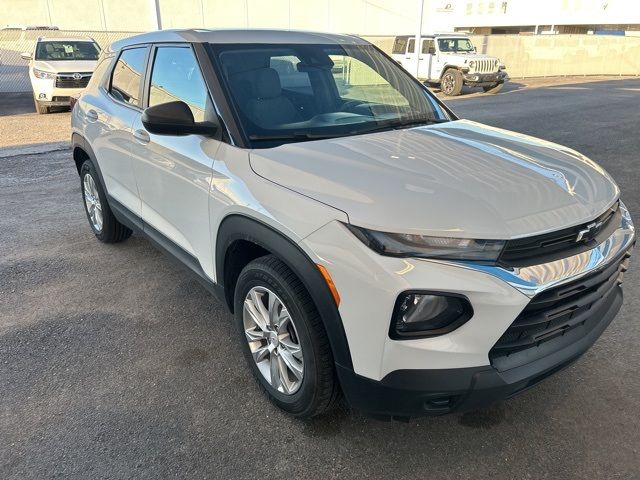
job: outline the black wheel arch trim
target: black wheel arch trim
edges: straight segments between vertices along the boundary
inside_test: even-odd
[[[340,314],[330,291],[316,265],[302,249],[296,243],[268,225],[256,219],[239,214],[233,214],[224,218],[217,231],[216,250],[215,254],[216,262],[216,277],[218,284],[224,287],[225,271],[225,257],[230,246],[237,240],[249,241],[254,243],[277,256],[295,273],[306,288],[319,312],[329,339],[335,362],[349,369],[353,368],[348,342]],[[232,288],[224,288],[227,296],[227,304],[232,308],[233,300],[228,298]]]

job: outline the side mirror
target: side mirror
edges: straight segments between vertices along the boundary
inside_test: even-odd
[[[436,50],[435,47],[432,46],[428,48],[428,53],[432,55],[435,55],[436,54]]]
[[[30,60],[32,59],[32,55],[29,53],[24,52],[20,54],[20,57],[25,60]]]
[[[186,103],[182,101],[174,101],[149,107],[144,110],[142,114],[141,120],[146,130],[152,133],[163,135],[212,134],[216,132],[217,126],[210,122],[195,123],[192,111]]]

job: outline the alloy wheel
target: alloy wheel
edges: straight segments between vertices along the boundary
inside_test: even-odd
[[[446,74],[445,74],[442,80],[442,89],[445,94],[449,94],[453,91],[455,84],[455,80],[454,76],[450,73]]]
[[[100,201],[99,196],[95,182],[90,173],[85,173],[83,180],[83,192],[86,208],[91,224],[96,232],[101,232],[103,225],[103,220],[102,207]]]
[[[254,361],[264,378],[273,388],[282,393],[289,395],[293,394],[300,388],[304,375],[304,363],[302,349],[293,319],[285,305],[277,295],[267,288],[260,286],[255,286],[247,293],[243,307],[243,323],[245,336]]]

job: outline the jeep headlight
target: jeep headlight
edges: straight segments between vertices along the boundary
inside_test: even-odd
[[[476,62],[472,60],[472,61],[469,62],[469,65],[470,69],[474,69],[476,64]]]
[[[33,72],[35,77],[41,79],[55,79],[56,75],[55,73],[45,71],[33,68]]]
[[[392,233],[376,231],[350,225],[346,225],[357,238],[370,248],[381,255],[399,257],[414,257],[469,261],[496,262],[506,242],[502,240],[484,240],[447,237],[439,237],[411,234]]]

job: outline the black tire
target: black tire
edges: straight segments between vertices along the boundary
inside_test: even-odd
[[[39,114],[48,114],[50,111],[48,106],[44,105],[42,105],[39,101],[34,98],[34,103],[36,111]]]
[[[296,275],[281,261],[273,255],[268,255],[252,261],[241,272],[236,285],[234,303],[235,318],[246,360],[260,388],[275,405],[288,413],[301,418],[307,418],[319,415],[331,409],[335,404],[340,394],[339,385],[336,378],[333,358],[328,338],[319,314],[310,296]],[[250,290],[257,286],[266,288],[275,293],[286,307],[295,325],[299,344],[302,348],[304,360],[304,374],[299,389],[290,395],[280,392],[269,383],[260,371],[252,356],[245,334],[243,319],[244,302]]]
[[[500,82],[502,83],[497,83],[493,85],[489,86],[482,87],[485,93],[495,94],[499,93],[502,89],[504,84],[504,82]]]
[[[458,70],[450,68],[445,71],[441,79],[440,87],[443,93],[448,96],[457,96],[461,93],[463,85],[463,78],[462,73]]]
[[[86,160],[81,167],[80,173],[81,187],[83,198],[83,203],[90,226],[96,237],[103,243],[117,243],[125,240],[131,236],[132,230],[121,223],[116,219],[108,204],[106,195],[96,170],[91,160]],[[90,175],[94,183],[97,190],[102,212],[102,229],[96,228],[93,223],[85,199],[85,175]]]

